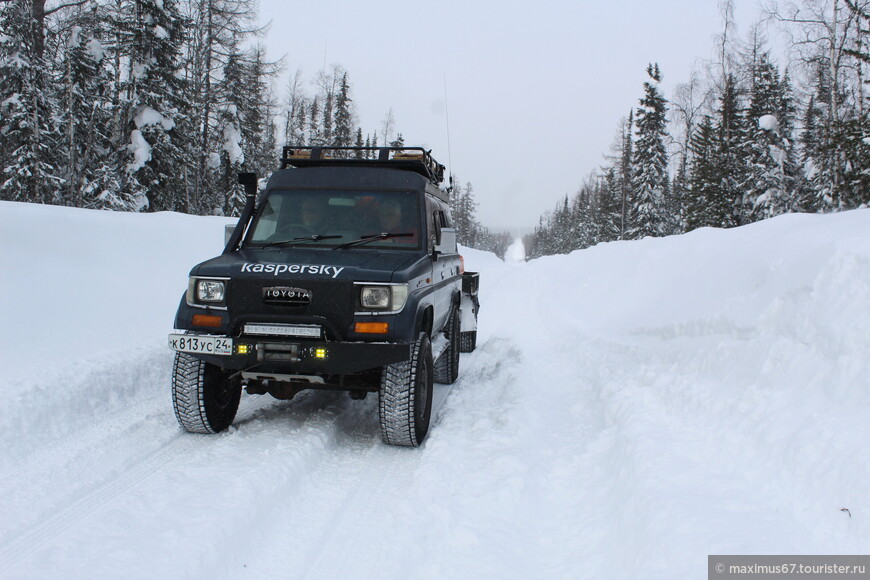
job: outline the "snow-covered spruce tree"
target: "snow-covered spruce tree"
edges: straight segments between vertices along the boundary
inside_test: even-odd
[[[128,152],[125,190],[146,200],[142,208],[151,211],[192,211],[186,177],[191,173],[190,157],[197,144],[192,142],[184,112],[189,109],[187,102],[187,88],[180,73],[180,48],[185,22],[181,19],[175,0],[135,0],[127,7],[131,9],[125,31],[130,43],[126,46],[129,69],[124,85],[127,124],[125,134]]]
[[[820,55],[815,70],[813,81],[813,93],[805,115],[805,126],[802,140],[804,144],[805,169],[815,198],[813,204],[815,211],[828,212],[844,209],[842,195],[842,177],[843,167],[841,151],[842,145],[840,135],[842,130],[840,118],[834,115],[833,101],[841,102],[844,96],[833,89],[830,74],[831,67],[827,64],[825,55]],[[842,107],[837,106],[838,113]],[[831,97],[836,93],[837,98]]]
[[[672,210],[674,215],[675,225],[675,229],[674,233],[680,234],[687,232],[686,221],[686,216],[690,202],[690,192],[688,166],[688,151],[683,150],[681,154],[671,186]]]
[[[240,111],[243,139],[249,146],[245,151],[245,169],[261,176],[267,175],[277,167],[278,154],[274,120],[276,107],[270,89],[271,81],[277,73],[276,63],[268,62],[265,58],[265,49],[261,46],[256,46],[248,57],[249,63],[244,66],[246,90],[248,97]]]
[[[864,67],[865,61],[856,57],[855,53],[864,53],[869,32],[866,28],[867,3],[863,0],[857,1],[832,0],[825,2],[805,2],[788,6],[787,11],[776,14],[779,20],[796,29],[801,41],[793,45],[804,65],[817,67],[814,82],[814,103],[823,113],[820,129],[819,155],[813,160],[811,182],[816,192],[819,211],[837,211],[854,207],[863,192],[857,192],[851,188],[853,166],[849,163],[850,131],[847,127],[851,120],[861,119],[866,100],[863,94],[866,88]],[[860,160],[860,153],[854,157]]]
[[[298,69],[288,82],[284,116],[285,120],[284,139],[284,145],[304,145],[304,111],[306,98],[302,88],[302,71]],[[302,119],[301,123],[298,121]]]
[[[755,56],[751,69],[750,101],[747,113],[746,154],[747,178],[744,188],[742,213],[746,222],[757,221],[794,210],[793,190],[794,186],[794,170],[788,167],[789,135],[784,134],[789,124],[782,116],[784,112],[783,103],[785,98],[777,69],[766,52],[759,51]]]
[[[598,216],[598,224],[594,239],[590,239],[588,233],[582,231],[577,248],[589,247],[595,243],[615,241],[620,238],[622,207],[622,188],[621,173],[616,165],[607,169],[603,177],[596,181],[595,190],[595,196],[597,200]],[[582,221],[582,215],[576,216]],[[588,231],[588,226],[582,228]]]
[[[479,248],[483,240],[483,228],[477,220],[476,215],[477,202],[474,198],[474,188],[470,181],[464,187],[456,185],[451,194],[449,203],[451,218],[460,243],[469,247]]]
[[[570,200],[569,213],[568,217],[569,221],[568,225],[570,234],[568,252],[593,245],[600,239],[602,226],[598,219],[599,208],[593,202],[597,191],[590,190],[588,184],[584,184],[580,191]]]
[[[248,96],[247,78],[244,68],[243,56],[236,45],[230,45],[221,80],[215,88],[219,99],[217,103],[219,114],[215,133],[217,137],[215,144],[216,150],[211,152],[209,165],[213,173],[210,178],[212,197],[208,202],[209,213],[221,213],[228,216],[238,215],[244,204],[244,197],[237,185],[237,175],[242,169],[245,158],[245,149],[249,148],[244,142],[240,110],[246,109]]]
[[[218,134],[224,138],[218,158],[219,168],[218,190],[223,202],[223,206],[219,206],[221,215],[232,216],[239,216],[245,203],[244,192],[237,185],[237,176],[242,171],[245,158],[242,146],[242,140],[241,123],[238,112],[238,108],[235,104],[229,103],[222,107],[218,122]]]
[[[61,129],[64,152],[65,203],[79,207],[131,211],[137,208],[134,197],[122,193],[120,174],[121,159],[112,138],[114,127],[112,79],[106,64],[106,47],[101,40],[108,36],[106,16],[101,6],[94,5],[86,10],[80,10],[73,14],[65,24],[68,34],[61,68],[63,75],[60,90],[58,122]]]
[[[734,76],[728,74],[719,99],[718,119],[716,124],[718,140],[716,154],[716,162],[719,168],[721,181],[717,193],[721,198],[711,205],[710,226],[728,228],[745,223],[742,211],[743,207],[743,189],[747,179],[745,167],[746,122],[740,107],[737,84]]]
[[[784,137],[785,157],[785,174],[791,188],[790,211],[803,211],[801,204],[802,191],[806,188],[806,179],[801,167],[796,127],[798,120],[798,111],[796,97],[790,74],[786,69],[780,84],[780,106],[778,116],[780,127],[780,134]]]
[[[221,73],[233,48],[238,46],[251,36],[259,32],[256,23],[256,0],[185,0],[181,5],[184,16],[190,24],[183,46],[184,78],[188,87],[191,140],[197,145],[191,155],[195,161],[191,181],[190,211],[194,213],[207,213],[215,209],[213,154],[224,141],[223,131],[217,127],[226,111],[220,93]]]
[[[355,138],[354,147],[361,148],[369,145],[363,141],[362,129],[358,126]],[[358,159],[363,159],[363,152],[358,150],[354,153],[354,157]]]
[[[307,144],[307,131],[306,126],[307,118],[307,114],[309,103],[307,99],[303,97],[297,105],[297,109],[294,115],[293,128],[292,132],[293,140],[285,144],[288,145],[297,145],[302,146]]]
[[[633,149],[634,111],[632,110],[622,131],[622,145],[619,163],[620,193],[620,232],[619,239],[625,239],[627,233],[636,219],[635,212],[635,206],[633,198],[634,190],[632,180],[634,173],[632,164],[634,157]]]
[[[730,217],[733,210],[732,201],[724,196],[722,190],[723,181],[721,168],[719,164],[719,141],[717,133],[709,116],[705,116],[694,132],[689,144],[691,159],[688,182],[689,191],[685,212],[685,227],[687,232],[700,227],[727,227],[731,225]]]
[[[59,203],[61,196],[62,179],[55,174],[58,135],[53,120],[55,116],[54,105],[49,98],[48,68],[42,56],[41,42],[44,37],[41,24],[36,22],[31,11],[32,3],[26,0],[10,0],[0,4],[0,137],[0,199],[41,203]]]
[[[572,251],[573,241],[573,225],[571,211],[569,205],[568,196],[566,195],[553,214],[553,234],[554,252],[560,254],[565,254]]]
[[[666,119],[666,102],[658,88],[662,77],[657,64],[649,64],[647,71],[650,79],[644,83],[645,95],[640,101],[636,119],[637,129],[637,139],[635,144],[632,183],[634,190],[633,198],[637,216],[629,237],[637,239],[647,236],[665,236],[673,231],[671,216],[667,215],[667,203],[666,196],[669,188],[668,163],[665,141],[667,136]]]
[[[307,140],[309,146],[320,146],[324,145],[322,138],[322,134],[320,122],[320,104],[319,97],[315,95],[308,108],[308,129],[307,131],[308,135]]]
[[[334,97],[333,92],[328,92],[324,95],[321,126],[322,138],[325,144],[333,145],[334,141],[333,126],[333,119]]]
[[[319,132],[321,137],[322,145],[327,146],[335,146],[336,103],[338,96],[339,85],[340,79],[344,73],[343,69],[338,65],[333,65],[331,73],[321,70],[318,74],[316,81],[318,88],[318,95],[322,108],[319,120]],[[335,155],[343,155],[336,152]]]
[[[471,239],[471,219],[476,205],[474,201],[472,192],[466,192],[458,182],[452,192],[449,203],[452,218],[459,242],[465,245],[470,245]]]
[[[353,118],[351,106],[352,102],[350,95],[350,88],[347,72],[343,72],[339,86],[335,106],[335,122],[334,145],[340,147],[348,147],[352,145],[353,135]],[[361,141],[361,132],[358,136],[358,140]]]

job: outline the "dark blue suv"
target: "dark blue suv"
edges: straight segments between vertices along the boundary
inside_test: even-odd
[[[175,352],[172,379],[173,404],[179,424],[190,432],[215,433],[226,429],[234,419],[242,391],[290,399],[303,389],[345,390],[356,400],[377,391],[382,438],[388,444],[418,446],[427,434],[431,412],[433,382],[453,383],[458,377],[459,353],[473,350],[476,339],[478,274],[464,272],[448,210],[448,192],[440,189],[444,169],[423,148],[284,148],[282,168],[273,174],[258,198],[256,176],[241,173],[248,200],[222,254],[191,269],[188,288],[179,306],[169,344]]]

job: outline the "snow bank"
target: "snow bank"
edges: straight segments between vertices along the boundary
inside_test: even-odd
[[[26,433],[31,444],[49,437],[69,432],[71,428],[97,419],[107,406],[120,406],[138,394],[130,392],[130,378],[145,371],[138,368],[143,361],[156,361],[165,371],[169,360],[164,336],[171,327],[177,304],[186,287],[188,270],[198,261],[220,253],[224,226],[231,219],[199,218],[170,213],[144,214],[104,212],[0,201],[0,245],[8,250],[0,254],[0,270],[6,273],[0,283],[0,300],[15,307],[0,309],[0,324],[6,336],[0,355],[0,396],[6,401],[0,414],[0,438],[7,440]],[[165,391],[165,385],[155,384],[156,392]]]
[[[483,251],[463,246],[460,245],[460,253],[464,260],[466,270],[471,272],[478,271],[482,271],[500,267],[504,264],[499,258],[490,252]]]

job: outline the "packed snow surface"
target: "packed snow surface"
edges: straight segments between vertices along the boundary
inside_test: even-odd
[[[481,271],[481,311],[477,352],[461,356],[460,379],[451,387],[437,385],[436,416],[428,439],[420,449],[391,448],[380,443],[375,396],[358,403],[341,393],[304,392],[291,402],[245,395],[233,428],[213,437],[180,432],[170,407],[168,334],[192,264],[220,252],[226,219],[163,214],[108,213],[0,202],[2,370],[0,377],[0,578],[502,578],[706,579],[707,554],[863,554],[870,536],[870,367],[870,209],[831,215],[791,215],[732,230],[703,229],[677,237],[605,244],[569,255],[505,263],[490,254],[465,249],[466,268]]]

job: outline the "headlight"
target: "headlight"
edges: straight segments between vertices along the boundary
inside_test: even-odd
[[[225,285],[223,281],[203,280],[199,280],[197,283],[197,300],[203,302],[222,302],[224,299],[225,289]]]
[[[407,300],[408,294],[408,286],[405,284],[392,284],[394,285],[361,286],[359,295],[360,305],[363,310],[371,310],[391,312],[398,312],[403,308]]]
[[[361,304],[363,308],[368,309],[385,310],[389,308],[391,295],[390,288],[385,286],[376,286],[374,287],[363,287],[361,293]]]
[[[190,278],[190,281],[187,296],[187,301],[191,304],[222,305],[225,300],[226,283],[222,280]]]

